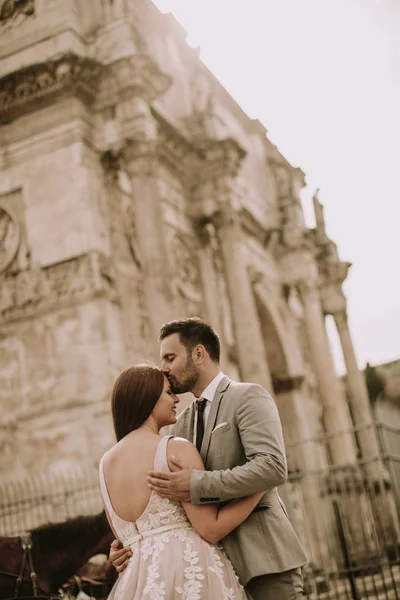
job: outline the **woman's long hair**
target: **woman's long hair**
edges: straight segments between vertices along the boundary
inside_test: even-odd
[[[142,425],[151,414],[162,392],[164,384],[164,376],[160,368],[155,365],[149,364],[141,364],[131,366],[122,371],[115,382],[112,393],[112,413],[115,433],[118,442],[129,433]]]

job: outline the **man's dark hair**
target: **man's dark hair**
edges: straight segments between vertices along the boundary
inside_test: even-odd
[[[210,357],[215,363],[219,363],[220,357],[220,341],[218,335],[211,325],[207,323],[202,319],[198,317],[192,317],[184,319],[171,321],[163,325],[160,330],[159,339],[161,341],[173,334],[178,333],[180,341],[185,347],[189,355],[198,344],[203,345]]]

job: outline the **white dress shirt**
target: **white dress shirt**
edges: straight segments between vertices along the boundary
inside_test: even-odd
[[[208,385],[202,393],[199,398],[203,398],[206,402],[206,406],[204,410],[204,430],[206,427],[207,421],[211,408],[211,402],[213,401],[218,385],[225,375],[220,371],[217,375]],[[198,399],[196,397],[194,401],[195,407],[195,418],[194,423],[193,444],[196,445],[197,415],[198,417],[196,403]]]

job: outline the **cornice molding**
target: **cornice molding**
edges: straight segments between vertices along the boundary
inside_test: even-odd
[[[56,97],[68,94],[79,96],[86,103],[91,105],[96,95],[98,79],[103,66],[96,61],[72,53],[68,53],[58,58],[47,62],[34,64],[7,75],[0,79],[0,124],[9,122],[45,103],[53,102]]]

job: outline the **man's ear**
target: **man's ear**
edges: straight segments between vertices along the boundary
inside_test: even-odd
[[[196,364],[202,364],[204,361],[207,352],[204,346],[200,344],[198,344],[193,350],[192,355],[193,359]]]

